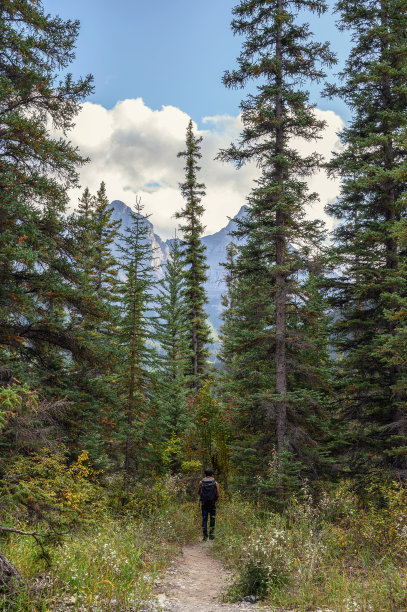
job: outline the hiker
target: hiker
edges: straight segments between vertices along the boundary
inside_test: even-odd
[[[208,533],[207,528],[208,514],[210,517],[210,522],[209,539],[213,540],[214,538],[216,507],[216,501],[218,500],[220,491],[219,486],[214,477],[212,469],[205,469],[205,475],[199,485],[198,492],[200,496],[200,500],[202,509],[202,519],[203,541],[208,540]]]

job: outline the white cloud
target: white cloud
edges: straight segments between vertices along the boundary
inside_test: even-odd
[[[106,184],[109,198],[122,200],[130,206],[134,203],[136,195],[141,195],[146,212],[151,214],[151,219],[157,232],[164,238],[172,235],[177,224],[173,214],[184,205],[177,184],[183,180],[183,158],[177,158],[177,153],[185,148],[185,132],[190,117],[180,109],[170,106],[163,106],[161,110],[153,110],[146,106],[142,98],[119,101],[113,109],[107,110],[102,106],[88,102],[84,104],[69,138],[92,161],[81,169],[81,185],[96,193],[102,179]],[[213,160],[219,150],[237,140],[242,127],[240,118],[225,115],[203,118],[204,129],[197,133],[203,136],[202,151],[202,170],[199,176],[206,185],[207,195],[204,200],[206,233],[213,233],[226,225],[227,217],[234,216],[244,203],[259,172],[253,163],[237,171],[232,165]],[[299,150],[306,153],[316,149],[328,157],[331,151],[340,147],[336,134],[344,125],[342,119],[332,111],[317,111],[318,115],[328,123],[323,138],[316,143],[296,143]],[[337,197],[339,187],[338,182],[328,180],[324,173],[318,173],[310,182],[310,188],[320,193],[321,201],[309,211],[310,218],[323,218],[332,227],[332,222],[323,212],[324,205]],[[72,207],[76,206],[80,190],[71,194]]]

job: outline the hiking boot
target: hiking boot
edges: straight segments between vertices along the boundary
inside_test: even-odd
[[[208,540],[208,537],[203,536],[205,537],[202,538],[202,542],[203,540],[204,542]]]
[[[215,538],[215,536],[214,535],[210,535],[209,538],[210,540],[214,540]]]

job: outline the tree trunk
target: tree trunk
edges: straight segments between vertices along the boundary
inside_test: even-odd
[[[129,487],[130,478],[133,466],[132,440],[131,431],[134,420],[135,405],[134,396],[136,381],[136,375],[135,371],[136,367],[137,345],[138,336],[137,319],[137,297],[136,290],[138,278],[138,266],[137,255],[135,255],[136,260],[135,262],[134,285],[135,289],[133,297],[133,317],[132,340],[130,362],[130,374],[129,389],[128,404],[127,423],[128,429],[126,438],[125,455],[125,462],[124,466],[125,474],[125,479],[124,483],[125,489]]]
[[[198,343],[197,327],[196,323],[193,323],[192,336],[193,360],[193,370],[194,382],[195,394],[197,395],[199,391],[199,377],[198,354],[199,350]],[[195,310],[194,316],[196,322],[197,314]]]
[[[285,398],[287,389],[286,354],[286,283],[284,267],[285,263],[286,240],[284,228],[287,216],[281,206],[277,205],[276,216],[276,223],[277,229],[275,237],[276,253],[276,294],[275,298],[276,318],[275,336],[276,342],[275,356],[276,372],[276,391],[279,397],[276,402],[276,433],[277,451],[281,452],[286,444],[287,426],[287,403]],[[276,101],[276,116],[277,122],[275,147],[276,155],[282,154],[283,150],[284,138],[282,122],[283,116],[282,81],[282,72],[280,71],[276,77],[277,94]],[[281,66],[282,58],[282,28],[280,19],[276,45],[276,57]],[[284,168],[278,163],[275,169],[275,179],[281,186],[279,199],[281,199],[284,186]],[[282,0],[278,0],[278,9],[282,11]]]
[[[391,365],[390,370],[390,385],[396,389],[393,396],[395,404],[392,418],[393,422],[398,424],[397,435],[406,437],[406,428],[405,411],[399,406],[405,402],[405,395],[401,389],[399,382],[403,372],[399,365]],[[394,182],[390,179],[384,186],[385,209],[386,221],[392,228],[393,223],[400,220],[400,214],[396,212],[396,201],[397,197]],[[397,274],[399,267],[399,252],[397,239],[393,235],[388,235],[385,242],[386,252],[386,267]],[[383,58],[389,47],[389,33],[388,29],[389,21],[387,2],[381,0],[381,24],[387,28],[386,34],[381,39],[381,50]],[[395,155],[393,141],[390,137],[383,145],[383,154],[386,171],[394,171]],[[392,92],[390,76],[385,74],[382,84],[383,107],[387,110],[392,108]],[[388,324],[389,330],[392,335],[396,337],[398,324],[392,319]],[[407,469],[407,459],[401,455],[397,460],[398,468]],[[386,117],[382,128],[383,134],[390,134],[391,130]],[[392,287],[386,291],[397,292],[396,288]]]

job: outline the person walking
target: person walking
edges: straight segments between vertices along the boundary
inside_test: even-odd
[[[209,469],[205,469],[205,475],[199,484],[198,493],[199,492],[202,511],[202,521],[203,541],[208,540],[208,528],[207,530],[208,515],[210,518],[209,540],[214,540],[216,509],[216,503],[219,497],[220,492],[219,485],[215,480],[213,470]]]

